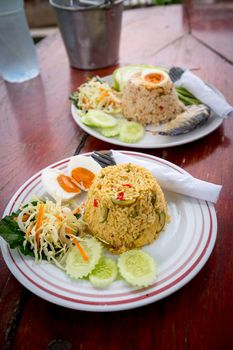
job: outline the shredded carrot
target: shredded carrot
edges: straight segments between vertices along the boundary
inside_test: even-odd
[[[40,233],[40,229],[42,222],[44,214],[44,204],[43,202],[40,206],[38,214],[37,221],[35,226],[36,236],[37,247],[39,247],[40,239],[39,241]]]
[[[63,221],[63,219],[60,215],[56,215],[56,217],[59,221]]]
[[[74,210],[73,209],[73,214],[80,214],[80,212],[81,212],[79,207],[77,208]]]
[[[70,227],[66,227],[65,230],[68,234],[71,234],[72,232],[71,228]],[[69,236],[70,236],[71,235],[69,235]]]
[[[97,102],[99,102],[105,98],[105,97],[109,96],[109,93],[107,91],[103,91],[97,100]]]
[[[84,261],[88,261],[89,259],[88,255],[86,253],[82,247],[77,240],[70,235],[71,232],[72,234],[72,230],[68,227],[66,227],[66,231],[71,239],[72,241],[75,245],[79,251],[82,256],[82,257]]]

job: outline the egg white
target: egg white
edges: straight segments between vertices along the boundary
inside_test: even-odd
[[[80,193],[70,193],[65,191],[59,184],[57,180],[57,177],[62,174],[66,175],[65,173],[57,169],[47,168],[42,171],[42,183],[45,189],[51,197],[55,199],[57,201],[67,201],[73,198],[79,194]]]

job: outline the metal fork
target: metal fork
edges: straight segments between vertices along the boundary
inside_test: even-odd
[[[91,155],[91,156],[95,161],[99,163],[100,166],[104,168],[105,167],[109,166],[116,165],[116,163],[114,159],[111,151],[94,151]]]
[[[171,69],[170,67],[169,73],[168,71],[169,76],[171,79],[173,83],[180,79],[180,78],[184,72],[184,70],[182,68],[178,67],[172,67]]]

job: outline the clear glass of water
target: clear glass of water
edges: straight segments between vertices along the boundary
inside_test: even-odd
[[[12,82],[23,82],[38,76],[39,72],[39,68],[35,48],[29,29],[24,9],[24,4],[23,0],[0,0],[0,73],[5,81]]]

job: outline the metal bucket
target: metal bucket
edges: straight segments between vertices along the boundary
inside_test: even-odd
[[[78,2],[73,2],[61,0],[49,0],[56,12],[58,23],[64,42],[71,66],[79,69],[92,70],[107,67],[116,64],[118,61],[121,27],[122,14],[123,8],[123,0],[118,0],[107,3],[97,3],[97,5],[89,5],[83,6]]]

